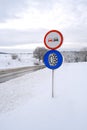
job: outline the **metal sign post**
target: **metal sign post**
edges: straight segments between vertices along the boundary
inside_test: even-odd
[[[52,70],[52,98],[54,98],[54,70]]]

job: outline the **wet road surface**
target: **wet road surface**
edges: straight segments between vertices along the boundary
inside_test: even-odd
[[[36,66],[24,67],[19,68],[9,69],[0,70],[0,83],[2,83],[11,79],[21,76],[25,74],[39,70],[45,68],[45,66],[43,65],[39,66]]]

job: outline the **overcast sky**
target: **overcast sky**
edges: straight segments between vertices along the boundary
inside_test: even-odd
[[[46,32],[53,29],[60,30],[64,37],[64,44],[67,42],[79,43],[81,44],[85,42],[86,44],[87,40],[87,0],[0,0],[0,46],[4,46],[21,44],[30,43],[43,43],[43,39]]]

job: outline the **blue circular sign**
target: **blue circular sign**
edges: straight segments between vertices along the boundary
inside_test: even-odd
[[[43,58],[44,62],[44,63],[46,66],[47,67],[50,69],[56,69],[60,67],[63,61],[63,58],[60,52],[55,50],[52,50],[48,51],[44,56],[44,60]]]

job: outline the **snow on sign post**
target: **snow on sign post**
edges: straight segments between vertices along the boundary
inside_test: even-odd
[[[47,33],[44,38],[44,42],[45,46],[49,49],[52,49],[48,51],[44,56],[44,63],[46,66],[47,67],[50,69],[52,69],[52,97],[54,97],[54,69],[55,69],[59,68],[62,64],[63,60],[63,58],[60,52],[54,49],[57,49],[62,45],[63,41],[63,37],[61,33],[59,31],[55,30],[52,30],[48,32]]]

